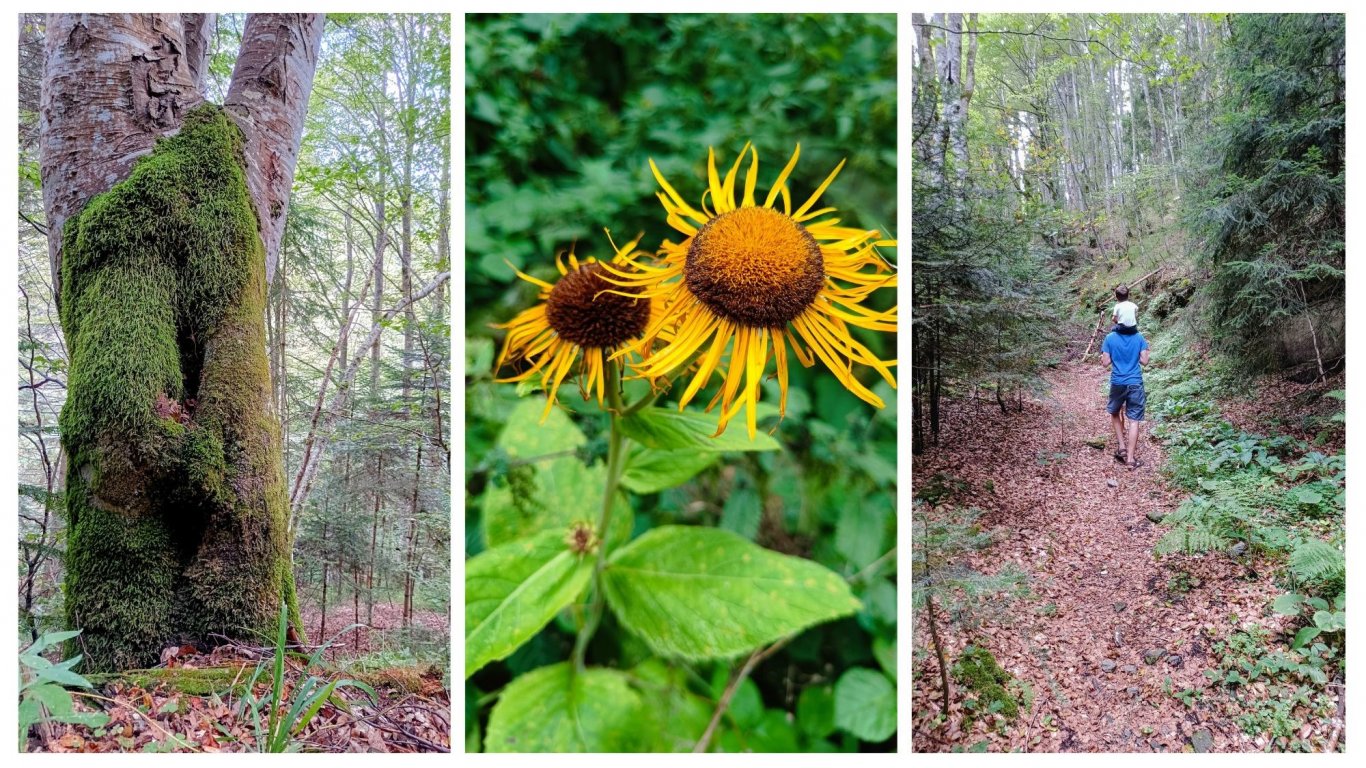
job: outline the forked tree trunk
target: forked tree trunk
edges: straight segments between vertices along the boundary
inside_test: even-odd
[[[61,416],[62,437],[68,456],[68,544],[65,592],[68,626],[85,630],[79,640],[88,672],[151,665],[166,643],[210,641],[214,634],[240,638],[271,627],[283,597],[298,626],[279,424],[273,414],[265,329],[267,265],[276,250],[322,27],[319,15],[249,16],[230,96],[235,114],[202,102],[208,20],[200,15],[51,15],[42,101],[40,158],[48,220],[54,224],[50,254],[60,275],[61,319],[70,355],[69,395]]]

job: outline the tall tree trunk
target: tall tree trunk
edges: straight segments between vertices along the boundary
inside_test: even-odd
[[[324,522],[321,546],[323,554],[322,573],[322,588],[320,612],[321,616],[319,634],[319,639],[324,639],[328,636],[326,632],[328,601],[329,555],[327,548],[327,543],[329,528],[329,520],[324,509]]]
[[[377,479],[381,481],[376,483],[374,491],[374,499],[367,582],[367,624],[372,623],[373,617],[374,595],[374,568],[377,557],[377,538],[382,507],[382,488],[383,454],[379,453],[377,459]]]
[[[279,125],[302,126],[322,22],[318,15],[249,16],[241,56],[257,61],[266,36],[312,41],[283,64],[257,68],[277,87],[253,89],[252,67],[240,60],[230,93],[250,91],[231,120],[225,110],[202,104],[204,16],[52,15],[43,90],[41,166],[49,221],[56,223],[50,252],[60,275],[61,319],[70,353],[69,394],[60,419],[68,466],[67,624],[85,629],[78,641],[90,671],[149,665],[167,643],[205,641],[214,633],[238,638],[271,628],[283,597],[298,628],[279,425],[273,414],[265,329],[267,258],[272,253],[256,211],[271,211],[271,199],[253,197],[277,188],[278,179],[253,187],[253,163],[287,176],[281,156],[294,154],[300,133],[288,129],[284,143],[273,138]]]
[[[417,547],[418,523],[420,508],[420,494],[422,471],[422,461],[423,443],[419,440],[414,470],[412,491],[410,499],[408,545],[404,571],[405,577],[404,626],[410,626],[412,621],[415,565]]]

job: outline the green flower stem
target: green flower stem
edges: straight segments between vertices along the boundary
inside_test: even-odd
[[[607,410],[610,420],[610,430],[607,474],[601,512],[595,532],[599,539],[598,551],[592,582],[593,603],[589,606],[587,618],[577,637],[573,653],[573,659],[576,671],[584,671],[587,648],[600,623],[605,607],[605,599],[602,589],[602,573],[605,567],[608,544],[608,530],[613,504],[625,463],[625,438],[620,428],[620,421],[626,412],[620,393],[620,363],[609,362],[604,372],[609,403]]]
[[[699,348],[680,365],[671,372],[662,377],[662,384],[652,387],[652,391],[630,406],[621,413],[625,416],[631,416],[645,408],[652,406],[671,386],[675,377],[688,370],[701,355],[703,350]]]

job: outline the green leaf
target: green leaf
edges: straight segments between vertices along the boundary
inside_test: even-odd
[[[466,679],[487,663],[507,657],[553,619],[560,610],[574,602],[586,587],[594,568],[594,557],[577,555],[568,549],[562,533],[548,532],[537,537],[489,550],[467,561],[465,575]]]
[[[1304,647],[1309,642],[1319,635],[1323,630],[1318,627],[1304,627],[1297,632],[1291,646],[1294,649],[1299,649]]]
[[[872,645],[872,652],[880,667],[894,684],[897,680],[897,669],[896,665],[897,641],[879,636],[874,638]]]
[[[20,729],[21,746],[31,726],[42,720],[42,714],[38,700],[29,696],[24,696],[20,701],[17,711]]]
[[[864,668],[854,668],[845,672],[836,684],[835,697],[835,719],[838,727],[865,741],[875,743],[887,740],[897,730],[896,713],[896,690],[886,676],[877,671]]]
[[[689,691],[687,687],[688,670],[682,667],[671,667],[658,657],[647,659],[630,672],[649,703],[642,712],[641,735],[649,741],[641,746],[642,750],[653,752],[691,752],[709,724],[715,704]]]
[[[680,412],[666,408],[646,408],[621,420],[621,431],[631,439],[647,447],[664,450],[679,449],[714,452],[729,451],[761,451],[778,450],[782,447],[773,437],[760,430],[751,441],[743,424],[733,421],[723,434],[713,437],[716,430],[716,418],[689,412]]]
[[[897,588],[892,582],[886,579],[879,578],[872,581],[864,590],[861,597],[865,610],[870,617],[889,627],[894,627],[897,622]]]
[[[1322,503],[1323,499],[1321,494],[1308,487],[1301,486],[1294,489],[1294,494],[1296,499],[1302,504],[1317,505]]]
[[[43,704],[53,716],[60,716],[73,712],[72,694],[60,686],[52,683],[42,683],[26,690],[25,695]]]
[[[885,544],[892,512],[891,508],[851,494],[840,511],[835,533],[835,547],[855,569],[860,569],[870,564],[886,551]]]
[[[700,452],[692,449],[682,450],[661,450],[632,445],[627,460],[626,468],[621,480],[622,486],[637,494],[654,493],[683,484],[718,460],[719,454],[712,452]]]
[[[835,715],[835,696],[833,684],[823,686],[811,686],[804,689],[798,698],[796,710],[798,726],[803,733],[813,739],[822,739],[836,730]]]
[[[25,652],[35,655],[48,648],[58,643],[64,642],[79,636],[82,630],[72,630],[68,631],[50,632],[42,634]]]
[[[769,551],[725,530],[683,526],[664,526],[652,530],[611,555],[602,578],[608,601],[621,622],[660,655],[693,659],[722,658],[739,655],[802,629],[856,612],[861,605],[842,578],[814,562]]]
[[[563,533],[575,522],[589,522],[595,525],[600,518],[607,469],[602,463],[587,467],[577,458],[568,456],[513,471],[528,473],[530,483],[505,487],[490,486],[484,495],[482,520],[486,545],[491,548],[551,531]],[[622,544],[629,537],[632,523],[632,512],[626,499],[618,494],[609,525],[611,544]]]
[[[491,485],[485,493],[482,509],[482,520],[486,546],[491,547],[556,530],[562,535],[573,522],[600,520],[606,469],[602,464],[587,467],[571,453],[586,443],[587,439],[562,410],[552,409],[542,424],[545,398],[534,397],[523,400],[514,407],[496,443],[511,459],[529,462],[511,470],[506,484]],[[609,540],[614,543],[624,542],[629,536],[632,521],[629,507],[624,498],[619,498],[614,505]]]
[[[741,485],[733,490],[725,500],[719,525],[721,529],[731,531],[749,540],[754,540],[758,533],[762,515],[761,503],[757,493],[747,485]]]
[[[562,409],[552,407],[542,423],[546,400],[541,395],[523,399],[510,413],[496,444],[501,447],[514,459],[530,459],[544,455],[577,448],[585,444],[588,440]]]
[[[69,670],[59,665],[35,670],[36,678],[66,686],[88,688],[92,687],[89,681],[80,675]]]
[[[465,376],[476,376],[489,371],[495,358],[495,352],[493,340],[487,337],[475,336],[467,336],[465,340]]]
[[[795,728],[788,720],[787,712],[776,709],[762,711],[762,715],[755,726],[741,730],[743,738],[743,748],[747,751],[758,753],[793,753],[799,751],[799,745]]]
[[[1332,613],[1326,610],[1319,610],[1314,613],[1313,618],[1315,626],[1325,632],[1331,632],[1338,631],[1345,628],[1345,613],[1341,612]]]
[[[491,713],[485,743],[488,752],[631,752],[639,743],[640,718],[643,710],[641,697],[629,684],[626,674],[615,670],[591,668],[576,674],[571,663],[566,662],[534,670],[517,678],[506,687]]]
[[[1302,595],[1295,593],[1280,594],[1272,603],[1272,609],[1275,613],[1283,615],[1293,615],[1298,614],[1301,605],[1304,599]]]
[[[1345,571],[1345,555],[1340,549],[1322,540],[1312,538],[1302,542],[1292,550],[1288,558],[1289,566],[1296,577],[1302,581],[1328,581],[1341,578]]]
[[[765,709],[762,696],[757,685],[753,679],[746,678],[736,689],[732,697],[726,714],[739,729],[743,731],[748,730],[757,725],[763,717]],[[718,676],[723,680],[729,680],[729,675]],[[725,672],[725,667],[717,667],[720,671]]]

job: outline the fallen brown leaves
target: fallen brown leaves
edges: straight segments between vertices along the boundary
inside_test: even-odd
[[[1210,729],[1214,751],[1246,750],[1252,746],[1234,724],[1209,707],[1188,708],[1169,693],[1209,685],[1202,672],[1214,665],[1209,644],[1229,631],[1231,616],[1257,617],[1278,591],[1269,578],[1272,569],[1251,564],[1260,577],[1249,579],[1249,568],[1221,554],[1155,560],[1151,550],[1161,531],[1146,518],[1148,511],[1173,511],[1182,499],[1160,480],[1162,448],[1141,431],[1139,455],[1148,465],[1133,472],[1114,461],[1115,440],[1102,393],[1105,373],[1097,366],[1071,364],[1050,374],[1050,396],[1025,403],[1024,413],[1001,414],[995,405],[951,404],[938,447],[915,460],[913,476],[918,488],[940,473],[967,480],[968,486],[945,503],[979,507],[983,528],[996,528],[997,542],[967,565],[988,574],[1011,562],[1030,574],[1035,600],[1019,600],[986,615],[978,629],[943,632],[950,664],[969,642],[987,647],[1006,671],[1030,684],[1037,696],[1033,711],[999,730],[992,718],[979,718],[965,729],[959,691],[947,719],[941,718],[939,675],[934,653],[917,654],[913,706],[913,738],[915,751],[947,751],[987,741],[990,751],[1183,751],[1196,729]],[[923,610],[915,623],[915,647],[928,648]],[[1154,665],[1143,661],[1148,650],[1166,651]],[[1087,446],[1104,436],[1104,450]],[[1175,666],[1166,659],[1173,653],[1182,657]],[[1114,662],[1113,671],[1104,671],[1101,661]]]
[[[245,686],[259,662],[268,661],[273,650],[223,646],[201,655],[188,647],[169,648],[164,656],[166,668],[142,673],[130,672],[86,692],[76,692],[76,707],[83,711],[103,711],[111,718],[103,728],[50,724],[36,729],[27,746],[33,752],[257,752],[257,725],[242,705]],[[355,688],[341,688],[337,693],[345,708],[326,703],[311,722],[293,737],[294,744],[304,751],[337,752],[450,752],[450,692],[444,688],[440,669],[395,667],[369,677],[380,697],[376,702]],[[309,676],[348,677],[348,673],[304,670],[298,658],[288,659],[281,708],[283,714],[296,686]],[[269,672],[259,677],[253,692],[257,698],[269,698]],[[199,696],[178,688],[216,691]],[[390,613],[376,605],[376,617]],[[267,720],[267,710],[261,707],[261,720]]]

